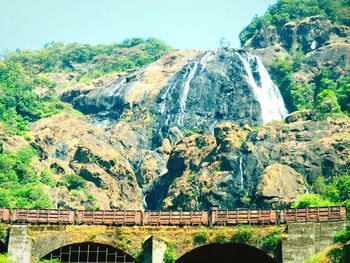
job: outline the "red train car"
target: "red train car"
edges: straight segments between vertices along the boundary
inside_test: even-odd
[[[328,207],[319,207],[309,208],[285,209],[281,211],[281,215],[285,223],[292,222],[312,222],[327,221],[346,220],[346,211],[345,207],[337,206],[330,206]]]
[[[143,217],[143,224],[146,225],[209,225],[209,216],[208,211],[145,211]]]
[[[0,222],[4,222],[5,223],[10,222],[11,218],[11,214],[9,209],[5,208],[0,208]]]
[[[215,225],[227,225],[248,224],[268,224],[277,223],[277,216],[275,210],[267,209],[252,210],[248,209],[238,209],[234,210],[213,210],[211,213],[211,223]]]
[[[41,209],[15,209],[13,212],[12,221],[16,223],[24,223],[47,224],[75,224],[75,215],[74,211],[66,210]]]
[[[96,211],[78,210],[78,224],[89,224],[112,225],[142,225],[142,211],[132,210],[102,210]]]

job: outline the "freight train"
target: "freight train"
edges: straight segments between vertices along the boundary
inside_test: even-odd
[[[99,210],[95,211],[85,210],[79,210],[75,211],[71,210],[49,209],[14,209],[0,208],[0,223],[46,224],[67,224],[76,225],[85,224],[108,225],[117,225],[121,226],[126,225],[155,225],[174,226],[197,225],[228,225],[251,224],[279,224],[295,222],[311,222],[346,220],[346,211],[345,207],[339,206],[330,206],[328,207],[298,208],[277,210],[269,209],[247,209],[225,210],[195,211],[151,211],[129,210]]]

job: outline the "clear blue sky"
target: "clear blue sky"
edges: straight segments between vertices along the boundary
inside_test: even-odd
[[[156,37],[164,40],[175,49],[191,48],[208,49],[218,47],[221,36],[231,42],[233,47],[239,46],[238,35],[242,28],[248,24],[255,14],[262,15],[269,5],[275,2],[275,0],[0,0],[0,51],[7,49],[25,48],[38,49],[48,42],[55,41],[88,43],[93,44],[118,42],[129,37]]]

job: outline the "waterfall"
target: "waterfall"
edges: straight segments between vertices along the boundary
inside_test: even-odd
[[[160,104],[160,110],[161,114],[164,114],[166,110],[166,101],[168,94],[172,88],[173,90],[174,86],[175,88],[177,84],[179,80],[180,79],[177,79],[171,83],[167,88],[165,92],[161,97],[162,101]]]
[[[263,122],[267,123],[273,120],[280,120],[284,118],[288,113],[283,101],[283,99],[277,86],[273,82],[270,77],[260,58],[257,57],[247,52],[247,59],[244,58],[240,53],[236,52],[236,54],[242,62],[244,66],[245,70],[247,74],[247,80],[253,89],[255,95],[260,105],[261,109]],[[255,61],[257,66],[257,70],[259,74],[260,86],[256,81],[253,75],[253,72],[249,61]]]
[[[114,96],[117,91],[117,94],[115,95],[119,96],[121,95],[121,91],[124,85],[125,83],[126,85],[126,77],[125,77],[119,82],[109,91],[108,96]]]
[[[186,104],[190,86],[190,84],[195,75],[196,72],[200,61],[199,61],[194,64],[194,65],[190,70],[190,71],[185,74],[184,78],[186,78],[185,85],[184,83],[182,95],[179,102],[180,110],[180,112],[178,116],[178,123],[181,124],[182,124],[183,120],[183,115],[185,111],[186,107]]]
[[[147,204],[146,200],[147,194],[143,194],[142,192],[142,199],[144,210],[147,210]]]
[[[179,102],[180,110],[177,120],[178,123],[181,124],[183,123],[183,116],[186,108],[186,104],[189,91],[191,82],[193,78],[194,78],[197,71],[199,64],[201,68],[200,71],[203,71],[207,65],[207,62],[213,51],[207,51],[201,58],[201,59],[194,64],[190,70],[185,74],[184,79],[186,79],[183,89],[182,95]]]
[[[243,189],[244,183],[244,179],[243,175],[244,177],[243,164],[243,160],[242,162],[243,157],[242,156],[239,158],[239,162],[240,176],[240,182],[241,190]]]

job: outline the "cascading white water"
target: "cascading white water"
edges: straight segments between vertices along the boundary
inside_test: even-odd
[[[148,209],[147,208],[147,204],[146,200],[147,194],[143,194],[142,192],[142,199],[144,210]]]
[[[179,102],[180,110],[180,112],[178,116],[178,123],[181,124],[182,124],[183,120],[183,116],[184,112],[185,112],[187,99],[191,82],[194,77],[197,70],[198,66],[200,62],[198,60],[187,74],[185,74],[184,78],[186,78],[185,85],[184,83],[182,95]]]
[[[240,181],[241,185],[240,183],[240,188],[243,189],[244,185],[244,176],[243,178],[244,174],[243,168],[243,164],[242,155],[239,159],[239,163],[240,175]]]
[[[179,102],[180,110],[177,120],[178,123],[181,124],[183,123],[183,116],[186,108],[186,104],[189,91],[191,82],[195,75],[200,64],[201,68],[201,71],[203,71],[207,65],[207,62],[209,58],[212,53],[212,51],[207,51],[202,57],[199,61],[195,63],[191,69],[185,74],[184,78],[186,79],[183,89],[182,95]]]
[[[175,87],[176,87],[177,84],[179,80],[177,78],[173,83],[169,85],[165,92],[161,97],[162,101],[163,100],[160,104],[160,110],[161,114],[164,114],[166,110],[166,99],[168,95],[169,91]]]
[[[251,86],[261,107],[263,123],[267,123],[274,120],[280,120],[287,116],[288,112],[284,104],[283,99],[277,86],[273,82],[270,77],[260,58],[257,57],[247,52],[247,59],[244,58],[240,53],[236,52],[236,55],[239,57],[243,64],[247,75],[247,81]],[[260,85],[258,85],[254,77],[249,61],[255,61],[257,65],[257,69],[259,74],[260,80]]]
[[[112,96],[117,95],[118,97],[121,93],[122,87],[123,89],[124,84],[126,84],[126,77],[125,77],[118,83],[109,91],[108,96]]]

